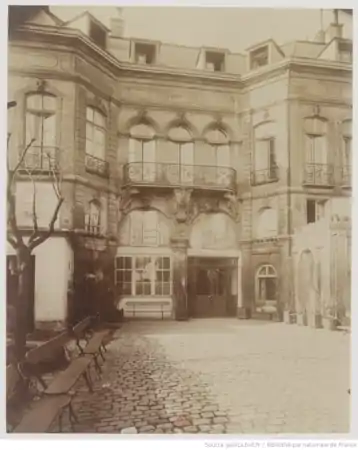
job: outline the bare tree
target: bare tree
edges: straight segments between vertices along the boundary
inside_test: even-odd
[[[48,225],[46,229],[39,229],[37,210],[37,200],[36,177],[34,173],[34,167],[28,166],[25,158],[36,139],[31,140],[20,153],[17,162],[11,168],[9,147],[11,135],[9,132],[7,141],[7,240],[16,252],[16,256],[15,273],[17,277],[17,294],[15,300],[15,315],[14,334],[15,352],[17,359],[21,359],[26,350],[26,344],[27,328],[26,324],[31,282],[31,256],[34,249],[43,243],[53,234],[56,221],[57,221],[60,209],[64,199],[61,190],[61,182],[60,173],[50,154],[45,155],[48,159],[48,165],[50,180],[57,198],[57,202]],[[24,240],[24,232],[18,223],[16,209],[16,184],[18,180],[20,170],[26,174],[32,185],[32,212],[31,210],[32,224],[29,239]],[[7,109],[16,106],[15,102],[10,102]]]

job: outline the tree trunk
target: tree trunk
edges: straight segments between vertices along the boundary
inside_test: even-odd
[[[17,250],[17,262],[18,284],[16,303],[16,325],[14,334],[15,346],[15,352],[17,360],[20,361],[26,353],[26,338],[28,329],[27,322],[29,306],[29,298],[31,283],[30,284],[31,268],[31,252],[24,246]]]

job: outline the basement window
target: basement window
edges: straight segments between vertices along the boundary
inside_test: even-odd
[[[225,55],[225,54],[221,52],[207,51],[206,54],[206,69],[211,71],[220,72],[224,71]]]
[[[264,46],[252,51],[250,54],[250,66],[251,70],[253,70],[266,65],[268,64],[268,59],[269,53],[268,46]]]
[[[100,47],[103,49],[107,48],[106,47],[106,32],[103,28],[93,21],[90,21],[89,33],[89,37]]]
[[[307,202],[306,206],[307,218],[307,223],[314,223],[316,222],[325,216],[325,210],[326,200],[320,200],[308,199]]]
[[[149,65],[154,63],[155,62],[156,52],[156,47],[154,44],[140,43],[135,43],[135,62],[139,64],[145,64]]]

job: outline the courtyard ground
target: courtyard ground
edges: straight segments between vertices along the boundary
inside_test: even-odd
[[[199,319],[186,322],[139,321],[126,323],[115,333],[115,337],[108,347],[102,379],[96,380],[94,393],[90,394],[82,387],[73,403],[80,422],[76,427],[77,432],[119,433],[123,428],[136,427],[138,433],[210,433],[217,434],[344,433],[349,432],[349,413],[350,397],[347,392],[350,382],[349,334],[284,324],[226,319]]]

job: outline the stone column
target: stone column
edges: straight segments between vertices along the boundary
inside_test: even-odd
[[[176,239],[172,239],[173,263],[173,306],[175,319],[179,321],[182,320],[188,320],[188,300],[187,277],[187,251],[188,243],[187,239],[178,238]]]

